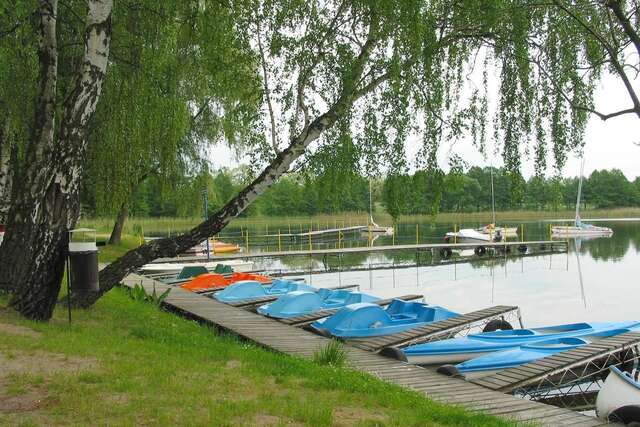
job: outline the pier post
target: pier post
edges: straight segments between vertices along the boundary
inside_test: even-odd
[[[416,245],[420,244],[419,243],[419,224],[416,224]]]
[[[279,228],[278,231],[278,251],[280,252],[282,251],[281,242],[281,233]]]
[[[247,252],[248,253],[250,252],[249,247],[249,232],[247,227],[245,237],[245,244]]]

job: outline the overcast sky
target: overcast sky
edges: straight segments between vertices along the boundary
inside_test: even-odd
[[[619,168],[631,181],[640,175],[640,147],[634,143],[640,143],[640,119],[635,115],[627,115],[603,121],[596,116],[592,116],[587,127],[585,137],[585,176],[589,176],[593,170]],[[630,107],[631,103],[628,96],[619,80],[611,76],[605,76],[601,82],[596,94],[595,103],[599,112],[608,113]],[[457,142],[453,148],[445,144],[440,148],[439,157],[441,165],[445,167],[447,163],[447,157],[451,152],[455,152],[471,165],[485,166],[491,163],[496,166],[501,166],[501,158],[485,160],[471,143],[465,142]],[[227,167],[234,167],[248,159],[237,159],[231,150],[225,146],[219,145],[211,150],[211,160],[214,168]],[[579,174],[580,161],[571,153],[563,172],[563,176],[575,176]],[[533,172],[533,165],[531,160],[523,159],[523,174],[528,178]],[[406,150],[410,157],[417,151],[418,143],[414,141],[407,141]],[[547,164],[552,165],[551,157]]]

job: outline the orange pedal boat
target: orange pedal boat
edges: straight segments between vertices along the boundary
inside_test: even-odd
[[[238,281],[253,280],[265,284],[271,283],[272,279],[266,276],[257,274],[240,272],[236,272],[229,277],[225,277],[224,275],[215,273],[207,273],[199,275],[187,282],[181,285],[181,288],[194,292],[206,290],[222,289]]]

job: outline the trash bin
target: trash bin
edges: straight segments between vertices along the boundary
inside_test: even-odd
[[[97,292],[99,288],[98,271],[98,251],[96,243],[96,234],[94,229],[81,228],[69,231],[69,255],[70,267],[71,291],[76,294],[84,294],[92,292]]]

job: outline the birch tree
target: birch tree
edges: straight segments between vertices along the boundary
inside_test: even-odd
[[[214,215],[187,233],[170,239],[156,240],[128,253],[101,271],[101,292],[75,304],[88,306],[132,271],[155,258],[174,256],[221,230],[281,176],[316,151],[348,139],[330,131],[337,123],[355,139],[357,160],[373,168],[385,167],[391,171],[400,171],[408,165],[404,150],[405,139],[411,134],[422,137],[422,147],[415,163],[434,166],[441,141],[471,134],[480,151],[484,151],[490,121],[494,123],[493,136],[500,144],[507,169],[515,173],[520,169],[522,155],[533,152],[539,165],[544,168],[547,146],[553,149],[556,167],[562,167],[568,151],[580,148],[587,115],[571,109],[573,102],[590,105],[594,80],[581,80],[577,70],[580,64],[593,62],[586,45],[566,25],[571,23],[554,8],[514,0],[485,3],[470,1],[422,1],[418,2],[354,1],[250,3],[241,28],[250,28],[253,21],[261,23],[257,34],[246,34],[258,49],[274,84],[269,102],[279,105],[281,113],[277,123],[290,135],[288,144],[264,150],[262,166],[251,183]],[[531,65],[530,57],[547,57],[553,71],[572,70],[551,83]],[[485,78],[479,88],[463,94],[466,77],[480,56]],[[487,73],[497,69],[497,110],[493,118],[489,115]],[[268,106],[270,124],[274,108]]]
[[[38,2],[37,16],[38,53],[40,68],[34,120],[26,147],[25,159],[16,172],[5,238],[0,249],[0,286],[7,288],[17,286],[9,304],[28,318],[42,320],[49,319],[56,301],[63,273],[67,239],[67,230],[73,227],[79,215],[78,193],[86,147],[87,127],[98,102],[107,67],[111,37],[112,0],[87,0],[86,5],[86,21],[80,38],[84,46],[73,80],[68,86],[61,106],[58,102],[58,23],[60,19],[57,0],[42,0]],[[56,120],[56,111],[59,107],[62,112],[59,126]]]

